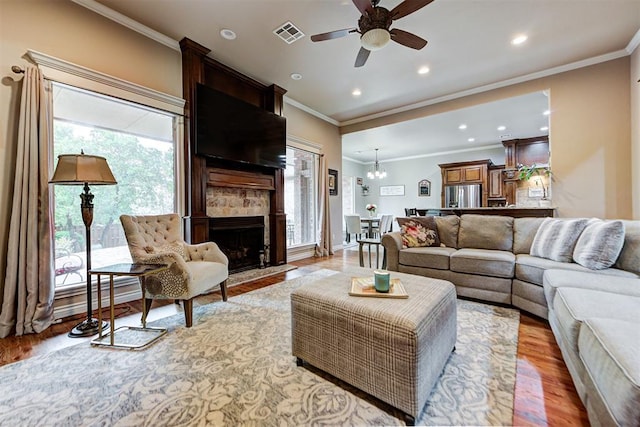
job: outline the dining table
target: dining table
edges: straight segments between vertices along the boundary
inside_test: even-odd
[[[367,238],[374,238],[375,236],[374,228],[379,228],[381,218],[379,217],[361,217],[360,221],[363,227],[363,229],[366,228]]]

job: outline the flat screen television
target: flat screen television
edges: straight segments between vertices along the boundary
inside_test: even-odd
[[[276,168],[286,168],[286,122],[285,118],[198,83],[196,92],[195,113],[196,134],[195,149],[196,154],[209,157]]]

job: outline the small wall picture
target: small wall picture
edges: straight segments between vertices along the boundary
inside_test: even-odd
[[[429,180],[424,179],[424,180],[419,181],[418,187],[419,191],[418,190],[418,195],[422,197],[426,197],[430,196],[430,190],[431,184]]]
[[[329,169],[328,172],[329,175],[328,178],[329,196],[337,196],[338,194],[337,184],[338,180],[338,171],[333,169]]]
[[[357,185],[363,185],[363,178],[359,177],[357,177],[356,181]]]

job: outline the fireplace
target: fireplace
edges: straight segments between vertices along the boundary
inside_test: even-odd
[[[262,256],[262,265],[264,262],[264,249],[265,245],[264,238],[265,225],[263,216],[249,216],[245,217],[218,217],[209,219],[209,234],[211,241],[216,243],[229,260],[229,272],[232,273],[254,268],[261,267],[261,254]]]

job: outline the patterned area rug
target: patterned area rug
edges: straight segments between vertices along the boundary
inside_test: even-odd
[[[261,269],[253,269],[229,275],[227,286],[229,287],[238,285],[262,278],[274,275],[280,273],[296,269],[297,267],[293,265],[285,264],[284,265],[272,266]]]
[[[290,293],[294,288],[335,273],[329,270],[321,270],[308,275],[231,298],[225,303],[217,302],[194,309],[194,327],[184,328],[181,314],[158,320],[152,325],[169,327],[169,333],[145,350],[135,351],[96,348],[84,343],[0,368],[0,425],[27,425],[50,426],[72,425],[153,426],[255,425],[264,426],[335,425],[402,425],[402,414],[385,404],[312,368],[297,367],[291,354],[290,337]],[[459,300],[457,346],[417,423],[428,425],[511,425],[519,313],[515,310]]]

